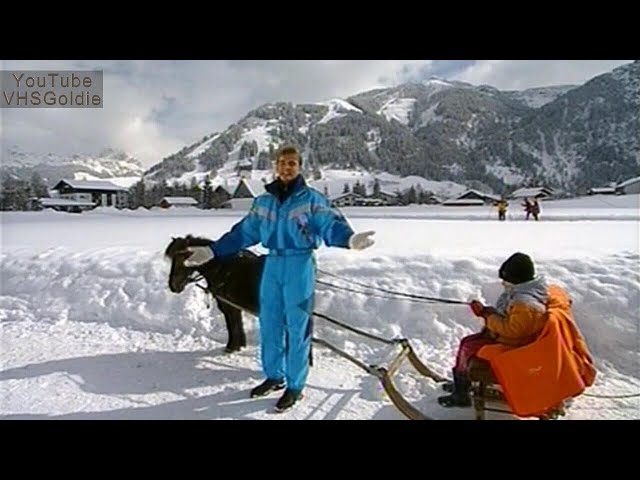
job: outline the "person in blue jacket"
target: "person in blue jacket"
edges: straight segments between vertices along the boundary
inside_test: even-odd
[[[314,252],[323,242],[328,246],[361,250],[373,245],[373,231],[355,233],[345,218],[322,193],[308,186],[300,172],[302,158],[296,146],[284,146],[276,152],[276,180],[265,186],[266,191],[255,199],[247,215],[209,247],[190,247],[192,254],[185,264],[189,266],[200,265],[209,261],[215,256],[220,257],[234,254],[247,247],[260,243],[269,250],[262,277],[259,294],[260,302],[259,323],[260,327],[261,361],[266,380],[251,391],[251,398],[260,397],[287,387],[276,405],[276,411],[283,411],[292,407],[301,397],[309,371],[311,340],[311,314],[313,309],[316,273]]]

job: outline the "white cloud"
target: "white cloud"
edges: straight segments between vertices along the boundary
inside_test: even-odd
[[[606,73],[619,66],[631,62],[627,60],[483,60],[476,62],[454,76],[454,79],[467,82],[475,85],[486,84],[491,85],[502,90],[519,90],[536,87],[572,84],[579,85],[598,75]]]

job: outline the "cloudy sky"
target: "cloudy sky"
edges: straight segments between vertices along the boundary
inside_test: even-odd
[[[564,84],[579,84],[630,61],[612,60],[549,61],[543,60],[457,60],[453,61],[433,60],[329,60],[143,61],[125,60],[103,61],[0,61],[0,70],[104,70],[104,107],[100,109],[57,108],[1,109],[0,136],[3,149],[15,145],[26,152],[63,154],[96,152],[107,147],[122,149],[138,157],[145,166],[151,166],[170,154],[208,134],[223,130],[243,117],[248,111],[268,102],[287,101],[298,103],[320,102],[337,96],[342,98],[371,89],[425,79],[432,76],[478,84],[487,84],[505,90]]]

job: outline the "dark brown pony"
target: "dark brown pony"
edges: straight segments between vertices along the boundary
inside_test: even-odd
[[[228,341],[224,352],[228,353],[237,351],[246,346],[246,337],[243,324],[242,309],[254,315],[259,311],[259,286],[264,264],[264,256],[258,256],[246,249],[233,256],[216,258],[203,265],[195,267],[184,266],[184,262],[191,254],[186,248],[190,246],[206,246],[212,244],[210,239],[188,235],[184,237],[173,237],[164,254],[171,262],[171,268],[169,276],[169,289],[175,293],[181,293],[188,284],[197,281],[201,275],[206,281],[207,285],[206,290],[216,298],[217,306],[224,315],[228,334]]]

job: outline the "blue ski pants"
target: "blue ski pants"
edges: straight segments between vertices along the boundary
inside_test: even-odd
[[[285,379],[289,389],[299,392],[304,388],[309,371],[312,328],[312,314],[314,302],[316,267],[315,258],[311,250],[271,250],[266,260],[260,286],[260,311],[259,318],[262,368],[267,378],[275,380]]]

